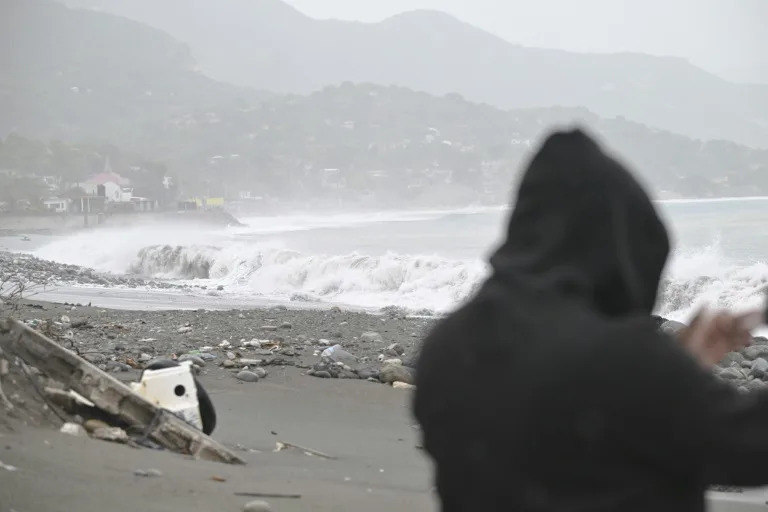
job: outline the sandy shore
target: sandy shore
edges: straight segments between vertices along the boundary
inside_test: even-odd
[[[211,392],[221,420],[214,437],[231,446],[239,446],[247,465],[243,467],[189,460],[176,454],[135,449],[85,438],[76,438],[43,428],[21,429],[0,438],[0,461],[19,468],[15,471],[0,470],[0,511],[37,512],[75,510],[84,512],[108,510],[123,511],[240,510],[251,498],[235,495],[239,492],[301,494],[301,499],[264,498],[278,511],[398,510],[409,511],[436,510],[430,489],[430,466],[417,446],[418,435],[408,414],[408,392],[366,382],[313,379],[290,367],[253,386],[215,375],[203,376],[203,382]],[[273,452],[279,439],[333,454],[338,460],[326,460],[296,451]],[[160,478],[134,477],[135,469],[160,469]],[[223,477],[227,482],[212,481],[212,477]]]
[[[10,315],[30,323],[69,320],[80,326],[61,329],[61,343],[72,343],[82,354],[123,381],[136,380],[140,374],[123,363],[142,356],[163,357],[187,353],[228,340],[235,347],[243,340],[268,339],[281,341],[279,351],[251,347],[210,349],[199,377],[213,399],[219,418],[213,437],[238,451],[249,463],[244,467],[194,461],[172,453],[138,449],[58,433],[55,418],[31,414],[39,405],[25,382],[3,382],[6,393],[24,402],[29,413],[0,421],[0,511],[117,510],[240,510],[251,498],[235,495],[239,492],[300,494],[302,498],[266,498],[275,510],[434,510],[430,466],[418,446],[419,438],[409,411],[410,391],[356,378],[322,379],[306,374],[320,359],[317,352],[336,342],[361,361],[360,372],[379,370],[378,356],[395,342],[403,348],[405,361],[416,352],[420,333],[429,326],[429,320],[338,310],[291,310],[284,308],[219,311],[123,311],[26,301]],[[261,357],[268,375],[257,383],[243,382],[236,378],[239,369],[221,366],[231,350],[246,358]],[[337,460],[327,460],[292,450],[274,452],[277,440],[301,445],[335,456]],[[162,471],[160,478],[135,477],[134,470],[150,468]],[[375,331],[380,337],[367,342],[361,334]],[[215,476],[227,479],[221,483],[210,479]]]

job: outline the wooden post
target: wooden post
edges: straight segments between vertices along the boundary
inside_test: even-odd
[[[157,418],[156,427],[149,433],[149,437],[162,446],[170,450],[208,460],[234,464],[244,464],[243,460],[226,448],[177,416],[152,404],[124,384],[68,350],[17,320],[8,319],[4,325],[0,324],[0,347],[16,355],[29,365],[37,368],[49,377],[55,379],[92,402],[100,409],[118,418],[131,426],[146,428]]]

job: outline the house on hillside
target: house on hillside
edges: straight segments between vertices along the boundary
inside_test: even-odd
[[[69,211],[70,203],[70,199],[64,198],[53,197],[43,200],[43,206],[45,210],[49,212],[62,213],[66,213]]]

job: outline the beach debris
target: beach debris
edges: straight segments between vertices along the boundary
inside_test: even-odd
[[[136,469],[133,473],[135,476],[149,478],[157,478],[162,476],[164,474],[160,470],[156,469]]]
[[[15,466],[3,463],[4,462],[0,461],[0,469],[3,469],[7,471],[12,472],[18,471],[18,468]]]
[[[251,371],[245,370],[241,370],[236,376],[237,379],[244,382],[259,382],[259,376],[255,373]]]
[[[88,435],[85,429],[82,425],[76,423],[68,422],[63,424],[60,430],[61,433],[77,437]]]
[[[92,403],[101,411],[123,424],[143,432],[145,436],[164,448],[201,459],[236,464],[244,464],[243,460],[228,449],[173,413],[152,403],[135,392],[131,388],[41,333],[14,319],[8,319],[4,324],[0,324],[0,347],[6,352],[16,355],[22,362],[37,368],[48,378],[59,382]]]
[[[325,453],[312,449],[291,443],[282,441],[276,441],[276,448],[273,452],[279,452],[288,449],[292,448],[303,452],[307,455],[311,456],[315,456],[326,459],[331,460],[336,460],[337,457],[329,455]]]
[[[289,499],[299,499],[303,496],[301,494],[287,493],[279,493],[257,492],[235,492],[233,495],[241,497],[270,498]]]
[[[272,510],[271,506],[266,501],[260,500],[256,500],[245,504],[243,508],[243,512],[271,512]]]
[[[83,426],[88,433],[92,433],[101,428],[109,428],[109,425],[105,422],[101,420],[97,419],[87,419],[83,424]]]
[[[100,427],[93,430],[91,436],[96,439],[124,444],[129,442],[131,440],[127,433],[122,429],[118,427]]]
[[[211,481],[220,482],[225,482],[228,480],[225,478],[220,476],[214,475],[215,476],[211,476],[210,479]]]

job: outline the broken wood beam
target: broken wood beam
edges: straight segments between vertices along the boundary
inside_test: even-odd
[[[99,409],[118,418],[130,426],[145,429],[153,425],[148,437],[165,448],[205,460],[244,465],[244,461],[227,448],[172,413],[156,406],[136,393],[129,387],[67,349],[15,319],[8,319],[4,325],[0,324],[0,347],[20,358],[27,364],[35,367],[49,377],[55,379],[93,403]]]

